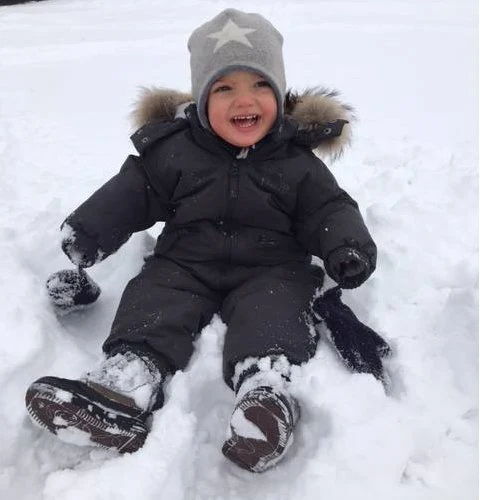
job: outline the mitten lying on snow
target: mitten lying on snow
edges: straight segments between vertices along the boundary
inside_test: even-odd
[[[327,336],[344,362],[351,370],[362,373],[370,373],[385,384],[386,379],[381,358],[391,355],[391,348],[384,339],[369,327],[359,321],[351,309],[341,301],[341,290],[338,286],[327,291],[321,296],[316,299],[312,305],[315,321],[323,322],[326,327]]]
[[[101,291],[100,287],[94,281],[82,268],[68,270],[63,270],[55,272],[47,279],[46,286],[49,297],[53,305],[60,311],[64,313],[78,309],[96,301]]]

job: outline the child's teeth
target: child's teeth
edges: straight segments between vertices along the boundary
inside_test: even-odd
[[[257,119],[257,115],[250,115],[246,116],[237,116],[233,118],[233,121],[237,123],[240,126],[245,126],[243,127],[249,126],[255,123]]]

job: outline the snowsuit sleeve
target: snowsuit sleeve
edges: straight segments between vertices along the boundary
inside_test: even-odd
[[[156,222],[165,220],[168,213],[168,201],[166,193],[161,193],[154,191],[149,182],[143,166],[143,158],[130,155],[123,165],[119,173],[108,181],[67,217],[62,226],[63,239],[62,248],[74,264],[88,267],[102,260],[116,251],[128,240],[132,233],[147,229]]]
[[[338,184],[334,177],[325,165],[319,159],[315,158],[316,165],[304,179],[299,191],[296,231],[298,240],[312,254],[321,257],[325,262],[331,252],[342,247],[356,248],[369,258],[372,273],[376,267],[376,246],[365,224],[356,202]]]

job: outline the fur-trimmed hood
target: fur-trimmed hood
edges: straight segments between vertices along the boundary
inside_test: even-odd
[[[340,101],[338,92],[322,88],[313,88],[300,93],[289,91],[286,96],[285,103],[285,116],[294,122],[298,127],[296,138],[298,142],[309,147],[322,158],[336,159],[341,156],[351,141],[351,124],[355,119],[354,109],[349,105]],[[139,128],[155,120],[172,121],[181,116],[186,105],[192,102],[192,96],[188,93],[184,93],[170,89],[154,87],[150,88],[142,88],[138,99],[134,106],[132,117],[134,127]]]

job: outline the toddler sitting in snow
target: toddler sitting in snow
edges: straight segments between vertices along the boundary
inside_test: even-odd
[[[166,222],[153,254],[125,290],[105,346],[106,361],[79,381],[45,376],[31,385],[26,396],[28,412],[35,422],[61,437],[83,430],[89,443],[130,453],[140,448],[148,435],[148,416],[164,404],[163,386],[172,374],[187,367],[196,336],[217,312],[228,326],[223,353],[225,382],[237,393],[228,436],[222,450],[226,457],[249,471],[261,472],[281,459],[290,441],[298,415],[298,406],[288,389],[291,365],[307,362],[315,352],[318,338],[307,315],[312,301],[323,285],[323,269],[311,265],[311,255],[322,257],[327,274],[344,289],[360,286],[375,269],[376,249],[354,200],[343,190],[313,150],[338,156],[348,142],[349,107],[341,104],[333,93],[311,91],[299,96],[286,92],[281,35],[263,16],[227,9],[194,31],[187,43],[191,54],[192,96],[162,89],[146,92],[135,114],[141,128],[131,137],[139,156],[129,156],[120,171],[67,218],[63,225],[63,250],[81,270],[113,254],[134,232],[142,231],[161,221]]]

